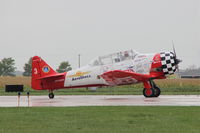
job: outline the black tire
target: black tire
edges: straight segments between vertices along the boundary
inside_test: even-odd
[[[52,99],[54,98],[54,94],[53,93],[49,93],[49,98]]]
[[[148,89],[144,88],[143,93],[143,95],[147,98],[154,97],[155,91],[155,90],[151,88],[152,89]]]
[[[154,97],[159,97],[160,96],[161,92],[160,88],[156,87],[154,89]]]

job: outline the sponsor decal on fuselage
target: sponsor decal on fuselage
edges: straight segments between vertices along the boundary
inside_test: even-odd
[[[72,81],[80,80],[88,78],[91,78],[91,75],[89,75],[90,71],[86,72],[83,72],[79,71],[75,73],[75,74],[67,76],[68,78],[72,78]]]
[[[73,76],[72,81],[79,80],[87,78],[91,78],[91,75],[84,75],[86,76],[74,77]]]

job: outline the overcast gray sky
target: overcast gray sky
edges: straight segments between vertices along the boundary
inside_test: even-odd
[[[173,39],[177,50],[178,57],[184,61],[180,65],[181,68],[185,68],[193,64],[200,67],[200,4],[199,0],[0,0],[0,59],[7,57],[13,57],[16,61],[17,70],[23,70],[24,63],[26,63],[31,56],[38,55],[48,62],[53,68],[57,68],[60,62],[67,60],[72,64],[73,68],[77,67],[78,54],[80,53],[82,58],[82,65],[87,64],[90,60],[99,55],[103,55],[123,50],[133,49],[142,53],[151,53],[172,50],[172,41]]]

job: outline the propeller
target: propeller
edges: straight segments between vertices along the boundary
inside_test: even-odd
[[[178,75],[180,74],[179,63],[181,63],[183,61],[177,58],[177,56],[176,51],[173,40],[172,39],[173,49],[174,55],[175,63]]]

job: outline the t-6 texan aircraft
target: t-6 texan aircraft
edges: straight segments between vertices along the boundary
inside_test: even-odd
[[[146,97],[158,97],[160,94],[160,88],[158,88],[153,80],[156,79],[165,79],[169,75],[174,74],[178,68],[178,64],[182,61],[176,58],[176,52],[164,52],[153,54],[140,54],[132,50],[128,51],[124,51],[111,54],[105,56],[101,56],[95,59],[87,65],[83,67],[68,72],[60,73],[55,72],[47,63],[38,56],[34,56],[32,59],[32,88],[36,90],[49,90],[49,97],[50,99],[54,98],[53,91],[58,89],[71,88],[96,87],[109,86],[115,86],[133,84],[139,83],[143,83],[144,87],[143,94]]]

